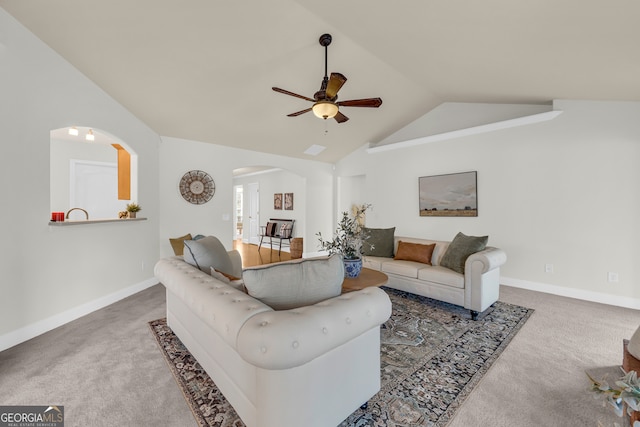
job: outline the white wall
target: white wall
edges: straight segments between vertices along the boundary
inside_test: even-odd
[[[162,256],[173,255],[168,238],[181,236],[187,233],[218,236],[227,249],[231,249],[234,235],[233,224],[233,170],[243,167],[260,165],[284,169],[288,174],[280,176],[302,179],[305,184],[304,190],[296,183],[288,184],[282,181],[266,180],[265,185],[260,188],[261,223],[266,223],[272,212],[274,217],[295,217],[303,227],[296,225],[295,235],[303,238],[305,251],[315,251],[315,232],[327,233],[332,229],[334,208],[331,202],[333,193],[333,177],[331,165],[310,160],[303,160],[250,151],[212,144],[167,137],[162,137],[160,152],[160,204],[162,213],[160,227],[160,252]],[[192,169],[203,170],[211,175],[216,184],[216,192],[212,200],[202,205],[193,205],[185,201],[180,194],[178,184],[183,174]],[[266,206],[273,206],[273,192],[294,192],[294,211],[270,211]],[[223,219],[228,214],[228,220]]]
[[[638,265],[640,249],[636,242],[640,234],[640,193],[637,186],[640,181],[640,103],[558,101],[553,108],[565,111],[557,118],[548,122],[369,155],[363,147],[337,164],[337,176],[366,175],[367,200],[375,205],[367,217],[367,225],[374,227],[396,227],[396,234],[450,240],[459,231],[472,235],[489,235],[489,244],[504,249],[509,258],[502,270],[502,283],[588,299],[640,308],[640,269]],[[478,170],[478,218],[438,218],[418,216],[418,177],[468,171]],[[607,272],[619,273],[619,283],[608,283]],[[554,273],[545,273],[545,264],[554,264]]]
[[[158,257],[158,136],[22,26],[0,7],[0,133],[1,150],[0,189],[4,202],[0,220],[0,232],[4,244],[0,247],[0,350],[154,283],[152,268]],[[140,201],[146,221],[63,227],[49,227],[50,209],[50,130],[79,124],[105,130],[129,144],[139,155]]]
[[[369,202],[366,198],[366,175],[357,175],[355,176],[341,176],[337,178],[336,183],[337,193],[336,191],[337,206],[337,210],[335,214],[336,218],[341,218],[343,212],[351,212],[354,205],[362,205]]]

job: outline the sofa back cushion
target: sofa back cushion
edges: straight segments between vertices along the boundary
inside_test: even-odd
[[[340,295],[344,276],[344,265],[342,259],[338,254],[327,257],[308,259],[303,259],[248,268],[243,270],[243,279],[246,290],[253,297],[259,300],[276,310],[285,310],[310,305]]]
[[[233,264],[229,255],[223,244],[215,236],[208,236],[198,240],[184,240],[184,260],[188,263],[198,268],[209,275],[212,267],[221,272],[229,274],[233,274],[234,270]]]

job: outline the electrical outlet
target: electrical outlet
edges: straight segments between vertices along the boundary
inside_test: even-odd
[[[545,264],[545,273],[553,273],[554,269],[554,265],[552,264]]]
[[[608,272],[607,276],[608,280],[608,282],[613,283],[619,282],[619,276],[617,272]]]

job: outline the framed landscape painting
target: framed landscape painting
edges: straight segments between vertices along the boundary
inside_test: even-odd
[[[478,217],[477,200],[477,171],[442,175],[419,177],[419,204],[420,216],[443,217]]]

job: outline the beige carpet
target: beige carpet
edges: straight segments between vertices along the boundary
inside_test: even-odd
[[[0,353],[0,405],[64,405],[67,426],[198,426],[148,330],[147,322],[165,316],[164,287],[158,285],[108,307],[13,348]],[[501,287],[501,301],[534,308],[535,312],[464,403],[451,423],[450,427],[487,426],[596,426],[599,420],[607,427],[620,420],[591,398],[584,369],[620,364],[622,356],[622,339],[630,337],[640,323],[640,311],[619,308],[506,287]]]

